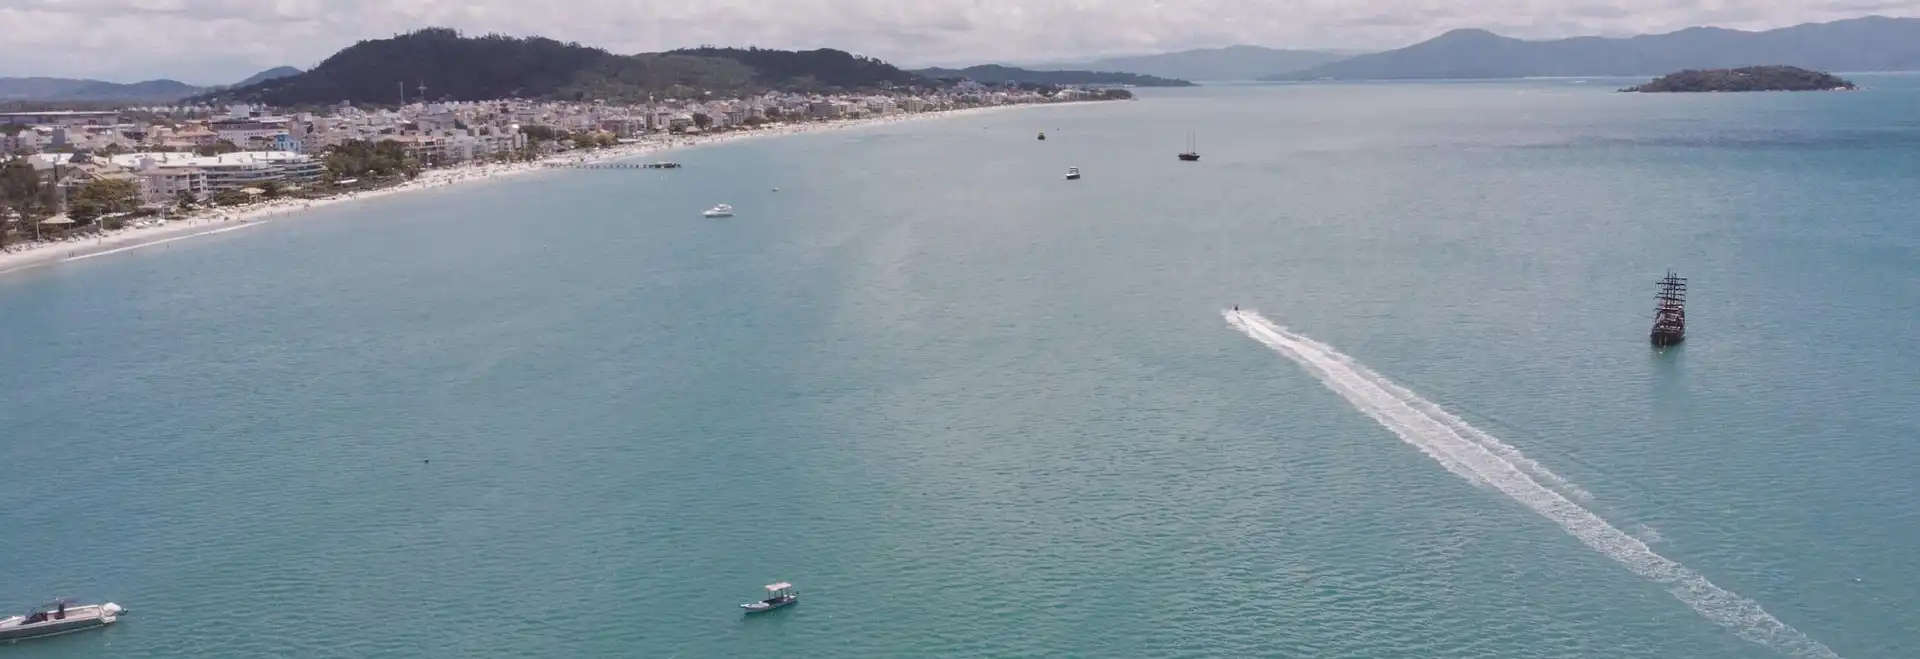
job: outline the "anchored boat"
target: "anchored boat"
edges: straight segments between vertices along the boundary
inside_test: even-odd
[[[734,213],[733,207],[727,204],[719,204],[703,212],[703,216],[709,218],[715,218],[732,217]]]
[[[761,600],[739,605],[747,613],[755,613],[768,611],[795,603],[797,600],[798,594],[791,584],[786,582],[782,582],[765,586],[768,596]]]
[[[0,619],[0,640],[9,642],[30,638],[58,635],[100,627],[114,622],[126,610],[112,602],[96,605],[75,605],[69,600],[61,598],[34,608],[26,614]]]
[[[1065,175],[1065,180],[1077,180],[1081,178],[1081,175],[1077,167],[1069,167]]]
[[[1194,136],[1190,132],[1187,138],[1188,144],[1186,150],[1178,154],[1177,158],[1181,161],[1186,161],[1190,162],[1199,160],[1200,156],[1195,148]]]
[[[1677,277],[1673,271],[1669,270],[1665,278],[1658,282],[1660,287],[1657,296],[1656,316],[1650,334],[1651,343],[1657,348],[1663,348],[1681,343],[1685,337],[1685,309],[1686,278]]]

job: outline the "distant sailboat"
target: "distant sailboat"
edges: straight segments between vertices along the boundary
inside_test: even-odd
[[[1188,145],[1186,150],[1178,155],[1178,159],[1182,161],[1197,161],[1201,158],[1195,147],[1195,143],[1193,134],[1189,132],[1188,139]]]

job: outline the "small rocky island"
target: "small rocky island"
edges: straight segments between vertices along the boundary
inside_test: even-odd
[[[1623,92],[1715,92],[1856,90],[1856,85],[1848,80],[1826,73],[1789,66],[1757,66],[1731,69],[1687,70],[1669,74],[1642,85],[1622,89]]]

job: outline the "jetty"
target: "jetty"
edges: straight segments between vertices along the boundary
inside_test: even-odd
[[[1670,269],[1664,278],[1658,282],[1657,304],[1654,322],[1650,334],[1651,343],[1657,348],[1663,348],[1681,343],[1685,337],[1685,299],[1687,280],[1676,276]]]
[[[545,164],[549,168],[588,169],[677,169],[683,166],[676,162],[636,163],[600,163],[578,162],[557,162]]]

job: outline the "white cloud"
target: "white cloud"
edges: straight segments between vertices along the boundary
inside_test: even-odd
[[[1461,27],[1482,27],[1513,36],[1539,38],[1594,34],[1615,35],[1665,31],[1701,24],[1756,29],[1871,14],[1920,15],[1919,0],[1040,0],[433,0],[0,0],[0,75],[92,76],[118,80],[170,77],[198,83],[228,82],[272,65],[307,66],[359,39],[384,37],[420,27],[445,26],[467,31],[550,36],[630,53],[706,44],[792,48],[835,47],[906,64],[1024,61],[1247,43],[1280,47],[1391,48]]]

